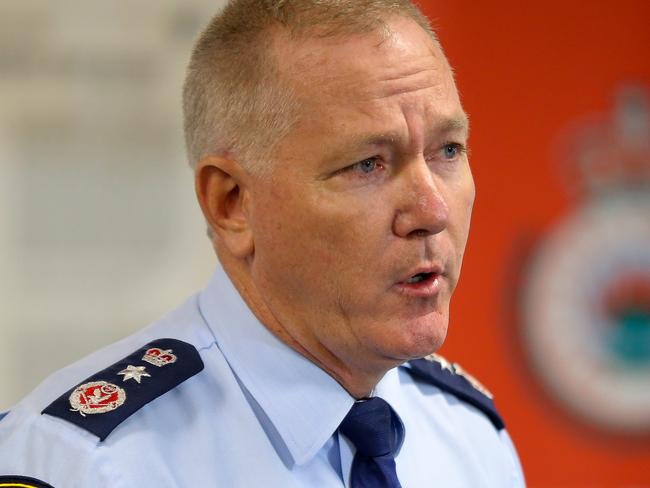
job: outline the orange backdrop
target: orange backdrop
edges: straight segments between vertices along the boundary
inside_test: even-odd
[[[519,241],[528,234],[542,234],[572,206],[559,177],[554,145],[564,128],[593,112],[611,112],[615,92],[623,84],[630,81],[650,88],[650,1],[644,0],[544,2],[455,0],[421,1],[424,12],[431,18],[455,71],[463,102],[471,120],[471,159],[477,186],[477,199],[462,279],[453,304],[451,328],[442,353],[475,373],[492,390],[520,454],[528,483],[533,487],[650,486],[650,444],[647,437],[617,438],[586,427],[547,398],[528,369],[511,312],[516,291],[512,275]]]

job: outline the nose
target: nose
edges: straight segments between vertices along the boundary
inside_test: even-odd
[[[447,227],[449,218],[449,208],[442,192],[443,182],[432,173],[423,157],[405,164],[401,175],[402,181],[400,192],[401,196],[393,224],[393,232],[398,236],[402,237],[427,236],[439,233]]]

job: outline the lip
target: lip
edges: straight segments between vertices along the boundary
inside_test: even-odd
[[[413,269],[400,281],[393,286],[402,294],[414,297],[432,297],[436,295],[440,292],[441,284],[441,280],[443,275],[441,266],[431,265],[433,266],[423,266]],[[431,275],[426,279],[416,283],[407,283],[407,280],[413,276],[421,273],[430,273]]]

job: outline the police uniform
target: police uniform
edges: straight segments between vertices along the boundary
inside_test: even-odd
[[[214,486],[243,487],[349,487],[354,445],[337,429],[355,401],[331,376],[277,339],[257,320],[220,267],[206,289],[151,326],[52,375],[0,421],[0,486],[72,488],[183,487]],[[404,438],[395,458],[398,477],[403,487],[524,487],[523,476],[515,450],[487,391],[459,368],[436,356],[411,362],[389,371],[372,392],[387,401],[403,422]]]

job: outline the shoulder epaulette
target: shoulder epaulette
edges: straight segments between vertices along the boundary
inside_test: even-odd
[[[455,396],[459,399],[474,406],[486,415],[497,430],[505,429],[505,425],[493,402],[491,393],[472,376],[467,373],[457,364],[453,364],[437,354],[433,354],[424,358],[409,361],[407,369],[412,376],[431,384]]]
[[[198,373],[205,367],[196,348],[192,345],[176,339],[165,338],[152,341],[125,358],[87,379],[64,394],[42,411],[42,413],[66,420],[96,435],[102,441],[122,422],[144,406]]]

